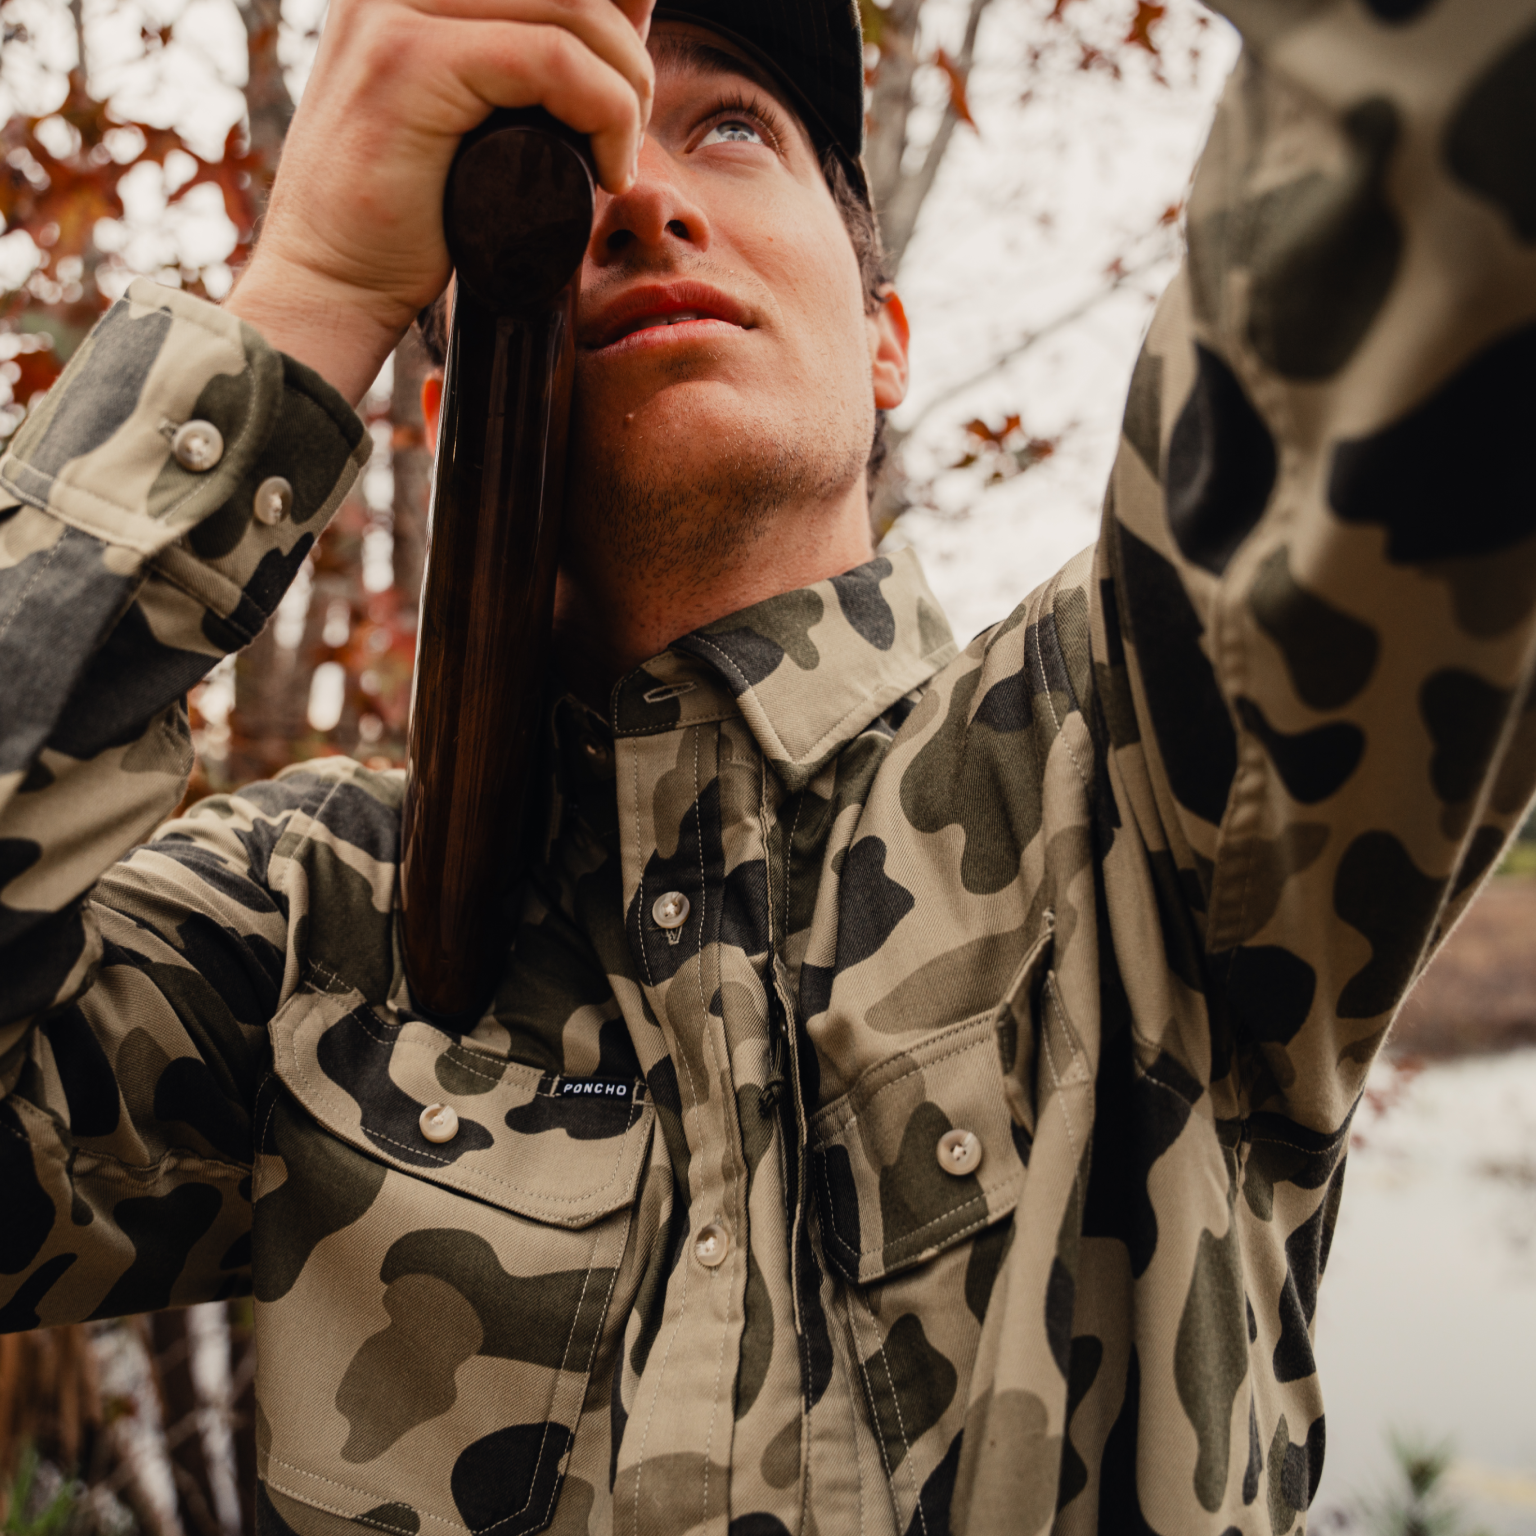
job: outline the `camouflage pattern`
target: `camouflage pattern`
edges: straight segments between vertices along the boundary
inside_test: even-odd
[[[537,868],[507,893],[508,964],[476,1027],[455,1033],[412,1012],[393,935],[400,778],[333,759],[207,802],[139,842],[176,803],[187,756],[180,692],[212,656],[249,638],[360,458],[361,431],[323,387],[222,316],[146,287],[110,316],[0,470],[14,508],[0,524],[0,963],[1,1328],[255,1292],[263,1530],[335,1536],[345,1524],[403,1533],[1199,1532],[1272,1536],[1303,1529],[1326,1440],[1311,1338],[1355,1101],[1397,1003],[1497,858],[1536,782],[1536,522],[1521,444],[1536,389],[1536,0],[1230,0],[1249,46],[1222,105],[1189,210],[1189,260],[1160,307],[1135,373],[1099,543],[960,652],[910,555],[892,555],[689,634],[616,687],[608,718],[551,697],[547,810]],[[223,479],[177,483],[154,424],[193,403],[230,424]],[[245,486],[272,471],[305,486],[294,526],[252,525]],[[430,1102],[457,1110],[457,1135],[431,1143],[418,1122]],[[954,1131],[974,1136],[979,1161],[940,1164]],[[656,920],[667,893],[688,898],[680,928]]]

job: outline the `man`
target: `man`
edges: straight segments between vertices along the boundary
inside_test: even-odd
[[[877,417],[905,388],[906,325],[859,238],[861,60],[855,16],[833,0],[619,9],[600,0],[336,0],[254,262],[222,311],[140,284],[85,345],[0,468],[2,986],[0,1327],[115,1314],[255,1290],[261,1350],[258,1437],[263,1529],[326,1536],[356,1524],[391,1532],[1285,1532],[1301,1528],[1323,1462],[1324,1420],[1309,1331],[1340,1192],[1351,1108],[1400,996],[1499,855],[1536,774],[1536,523],[1521,449],[1536,373],[1532,0],[1230,0],[1248,43],[1191,198],[1188,265],[1161,305],[1134,377],[1100,542],[960,653],[910,557],[871,558],[864,475]],[[332,760],[203,804],[150,836],[178,799],[189,759],[182,690],[262,625],[364,456],[351,402],[448,274],[436,209],[453,143],[493,104],[533,101],[591,135],[604,189],[583,273],[570,535],[563,555],[541,862],[505,899],[513,937],[496,997],[473,1027],[450,1032],[413,1013],[392,936],[400,778]]]

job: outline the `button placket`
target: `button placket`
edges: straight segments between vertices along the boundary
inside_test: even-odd
[[[665,931],[669,945],[675,946],[680,942],[682,926],[686,923],[690,909],[690,903],[686,895],[678,891],[669,891],[659,896],[652,906],[653,921]]]

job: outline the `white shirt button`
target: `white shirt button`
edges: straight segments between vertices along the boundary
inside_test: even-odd
[[[956,1176],[971,1174],[982,1162],[983,1148],[979,1139],[971,1130],[955,1129],[944,1134],[938,1141],[936,1150],[939,1164],[946,1172]]]
[[[721,1224],[712,1222],[703,1227],[697,1235],[694,1246],[695,1256],[704,1267],[714,1268],[723,1263],[728,1254],[730,1246],[729,1234]]]
[[[459,1118],[452,1105],[432,1104],[423,1109],[419,1118],[420,1130],[427,1141],[437,1144],[446,1143],[455,1137],[459,1128]]]
[[[203,473],[215,467],[222,458],[224,447],[222,435],[217,427],[205,420],[195,419],[186,422],[176,429],[171,439],[173,455],[185,469],[195,473]]]
[[[688,898],[682,892],[673,891],[662,894],[653,904],[652,913],[654,920],[658,926],[666,930],[674,930],[679,928],[686,922],[690,909]]]
[[[293,502],[293,491],[290,483],[284,477],[275,476],[262,480],[255,493],[253,509],[255,518],[264,525],[275,526],[284,521],[290,514]]]

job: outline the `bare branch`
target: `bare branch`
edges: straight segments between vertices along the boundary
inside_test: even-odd
[[[889,7],[874,9],[879,28],[868,33],[880,49],[880,59],[871,91],[869,107],[870,133],[865,156],[866,171],[877,210],[896,198],[902,178],[902,166],[908,142],[907,126],[913,103],[913,78],[917,68],[915,45],[919,14],[925,0],[893,0]]]
[[[935,412],[977,385],[1001,373],[1020,357],[1041,342],[1082,318],[1114,294],[1167,259],[1166,252],[1158,251],[1129,266],[1122,265],[1115,269],[1104,286],[1033,331],[1027,332],[983,368],[946,388],[930,399],[900,432],[900,439],[908,438]]]
[[[953,100],[946,104],[942,120],[916,174],[900,178],[881,212],[882,235],[891,270],[896,271],[914,232],[919,215],[933,185],[959,119]],[[962,79],[968,79],[974,56],[975,42],[981,18],[992,0],[971,0],[962,46],[955,62]]]

